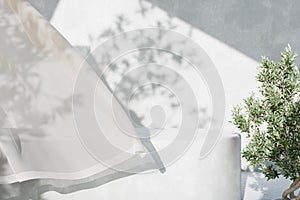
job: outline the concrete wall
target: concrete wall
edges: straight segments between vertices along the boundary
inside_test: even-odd
[[[276,0],[275,1],[269,0],[230,0],[226,1],[218,0],[189,0],[185,1],[175,0],[147,0],[165,10],[172,16],[180,18],[193,26],[203,31],[238,50],[244,54],[256,60],[260,60],[262,54],[274,59],[278,59],[278,54],[287,44],[291,44],[296,52],[300,52],[300,45],[299,41],[300,29],[300,1]]]
[[[220,0],[188,0],[184,1],[176,0],[147,0],[152,4],[143,6],[137,1],[125,1],[91,0],[87,3],[80,0],[61,0],[54,13],[51,22],[73,45],[80,45],[87,46],[92,49],[106,39],[97,37],[110,27],[115,30],[117,16],[124,15],[129,23],[122,24],[123,31],[156,26],[160,25],[169,28],[175,27],[174,30],[191,38],[204,49],[216,65],[222,79],[226,96],[226,115],[224,126],[232,133],[236,131],[229,123],[231,107],[239,102],[248,95],[250,91],[255,90],[256,83],[255,81],[256,67],[259,63],[261,55],[266,55],[273,59],[278,60],[280,51],[289,43],[298,54],[300,50],[299,36],[300,32],[300,1],[247,0],[243,1],[235,0],[224,1]],[[142,175],[120,180],[96,189],[69,195],[60,195],[49,193],[44,195],[50,199],[82,199],[88,196],[92,199],[97,199],[101,196],[111,199],[122,199],[123,195],[127,195],[125,199],[154,199],[181,199],[187,196],[191,199],[196,198],[201,199],[196,193],[200,191],[205,195],[206,199],[221,199],[214,196],[222,193],[211,194],[211,184],[206,187],[207,179],[211,179],[210,175],[203,175],[203,164],[197,158],[200,148],[196,144],[183,158],[173,165],[165,175],[158,174]],[[257,184],[256,188],[252,183],[246,182],[242,190],[246,192],[245,196],[249,199],[269,199],[267,192],[272,193],[274,198],[279,195],[281,190],[287,186],[288,182],[282,179],[282,186],[268,190],[269,185],[264,182],[264,189],[260,188],[261,180],[266,181],[262,178],[258,179],[252,176],[245,175],[247,182],[247,177]],[[216,151],[219,156],[231,152],[229,156],[236,156],[230,149],[238,146],[225,146],[226,148],[217,147]],[[214,169],[214,177],[219,177],[221,170],[225,167],[220,167],[220,171],[216,170],[215,165],[210,164]],[[227,199],[240,198],[235,193]],[[235,158],[230,164],[236,165],[239,160]],[[150,191],[144,191],[145,187],[149,187]],[[218,186],[217,191],[223,191]],[[213,161],[208,159],[207,163]],[[217,165],[222,166],[222,162]],[[238,178],[237,174],[233,177]],[[247,164],[243,163],[245,168]],[[224,161],[216,159],[220,162]]]

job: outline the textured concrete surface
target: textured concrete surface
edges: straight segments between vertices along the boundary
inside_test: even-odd
[[[279,179],[267,181],[267,180],[263,175],[263,174],[256,172],[242,172],[241,178],[242,188],[242,194],[243,200],[275,200],[280,199],[281,195],[284,190],[288,188],[291,183],[290,181],[285,179],[286,178],[280,177]]]
[[[155,10],[154,15],[143,19],[135,13],[137,1],[90,1],[90,5],[83,1],[69,0],[61,0],[53,16],[52,24],[74,45],[81,45],[94,46],[87,37],[98,35],[106,28],[112,26],[118,14],[124,14],[132,24],[125,26],[124,30],[153,26],[152,20],[160,19],[161,24],[165,24],[166,14],[176,21],[179,29],[175,30],[186,35],[192,32],[190,36],[204,48],[217,66],[223,79],[227,100],[227,108],[228,114],[232,105],[240,102],[256,85],[254,78],[260,55],[266,55],[278,60],[279,54],[283,47],[290,43],[296,52],[300,52],[299,36],[300,32],[300,1],[294,1],[248,0],[244,1],[232,0],[227,1],[215,0],[208,1],[204,0],[189,0],[185,1],[175,0],[147,0],[160,7],[160,11]],[[267,182],[260,173],[250,172],[242,172],[242,196],[247,200],[273,200],[279,198],[281,193],[291,182],[282,178],[278,180]],[[87,191],[92,199],[97,199],[97,194],[103,187]],[[58,197],[55,199],[65,199],[64,197],[53,193],[48,195]],[[84,193],[73,194],[79,196]]]
[[[266,55],[273,59],[278,59],[278,54],[289,42],[296,52],[300,52],[300,44],[299,40],[300,30],[300,1],[276,0],[275,1],[269,0],[229,0],[225,1],[219,0],[188,0],[184,1],[178,0],[147,0],[167,11],[169,15],[177,17],[223,42],[233,47],[256,60],[260,60],[261,55]]]
[[[47,20],[51,20],[51,18],[53,14],[54,13],[58,3],[59,3],[59,0],[27,0],[30,4],[40,12]]]

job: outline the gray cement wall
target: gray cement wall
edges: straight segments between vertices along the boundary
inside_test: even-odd
[[[155,5],[167,11],[169,15],[177,17],[185,21],[195,27],[224,42],[256,60],[260,60],[261,55],[265,55],[273,59],[278,60],[280,51],[288,44],[292,46],[296,52],[300,53],[300,1],[276,0],[226,0],[228,1],[218,0],[147,0]]]

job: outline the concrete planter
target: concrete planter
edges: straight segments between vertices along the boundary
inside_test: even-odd
[[[222,136],[212,153],[203,160],[198,159],[201,146],[203,142],[203,137],[198,137],[191,147],[182,158],[172,165],[167,167],[167,172],[164,174],[156,173],[150,173],[142,174],[118,180],[102,186],[97,191],[97,197],[101,199],[119,200],[124,199],[162,200],[165,199],[180,200],[184,199],[195,200],[203,199],[208,200],[224,199],[233,200],[241,200],[240,173],[240,166],[241,162],[240,157],[240,136],[237,134],[231,134]]]

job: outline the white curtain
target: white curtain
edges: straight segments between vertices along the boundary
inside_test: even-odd
[[[163,169],[163,165],[150,142],[126,135],[122,130],[135,134],[136,130],[122,107],[114,97],[104,83],[100,81],[97,75],[78,53],[72,47],[29,3],[17,0],[0,0],[0,129],[0,143],[1,147],[0,160],[0,183],[15,188],[13,192],[5,195],[4,199],[25,199],[24,197],[32,198],[46,191],[52,190],[62,193],[67,193],[98,186],[116,179],[150,169]],[[84,77],[85,81],[74,91],[78,77]],[[99,109],[96,113],[92,112],[93,107]],[[101,131],[94,125],[98,124],[101,128]],[[117,114],[117,123],[114,121]],[[152,148],[151,153],[146,153]]]

